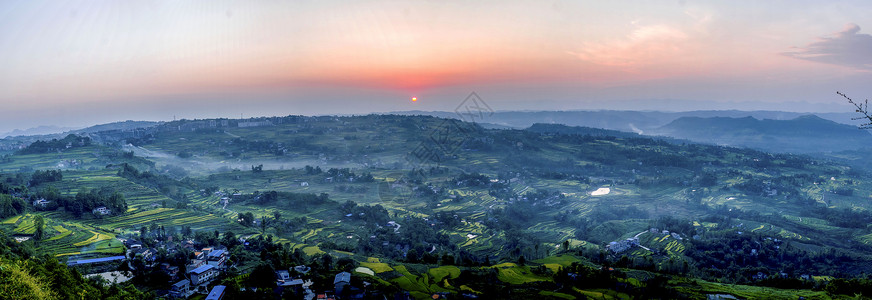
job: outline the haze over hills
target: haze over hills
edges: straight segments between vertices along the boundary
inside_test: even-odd
[[[681,117],[664,126],[648,131],[649,134],[668,136],[704,143],[751,148],[771,152],[813,153],[818,152],[830,152],[872,147],[872,136],[869,132],[850,125],[841,124],[812,115],[807,115],[788,120],[778,120],[766,119],[760,120],[750,116],[741,118],[719,117],[704,118],[700,117]]]
[[[526,128],[536,123],[548,124],[548,123],[608,129],[646,134],[646,130],[656,129],[682,117],[725,117],[738,118],[750,116],[759,119],[790,120],[804,115],[813,114],[825,119],[844,124],[857,125],[858,121],[852,121],[851,118],[857,116],[852,113],[806,113],[779,111],[706,110],[689,111],[679,112],[649,111],[615,110],[578,110],[576,111],[498,111],[488,116],[487,122],[499,125],[517,128]],[[394,113],[404,115],[429,115],[447,118],[458,118],[457,113],[453,112],[427,111],[403,111]]]
[[[79,128],[67,127],[62,127],[50,125],[45,125],[26,129],[16,129],[9,132],[0,133],[0,138],[23,136],[46,135],[60,133],[77,129]]]
[[[672,112],[644,111],[525,111],[495,112],[487,118],[488,124],[482,125],[489,128],[528,128],[533,126],[535,130],[547,129],[543,124],[557,124],[571,127],[576,126],[603,129],[640,134],[647,136],[662,136],[702,143],[752,148],[772,152],[805,153],[834,152],[872,147],[872,141],[868,132],[856,129],[858,122],[851,119],[856,114],[848,113],[833,113],[811,114],[777,111],[740,111],[736,110]],[[452,112],[432,112],[413,111],[398,113],[410,115],[430,115],[449,118],[457,118],[457,114]]]

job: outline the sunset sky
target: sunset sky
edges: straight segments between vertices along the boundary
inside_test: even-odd
[[[680,110],[713,108],[774,109],[797,111],[852,111],[835,93],[838,89],[860,99],[872,96],[872,2],[864,1],[333,1],[3,1],[0,6],[0,132],[43,125],[84,126],[126,119],[147,120],[301,114],[340,114],[416,110],[451,110],[474,90],[495,110],[638,109]]]

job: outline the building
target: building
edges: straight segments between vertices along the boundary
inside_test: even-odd
[[[102,207],[98,207],[93,210],[92,211],[93,214],[98,215],[107,215],[111,214],[111,210],[105,207],[106,206],[100,206]]]
[[[168,263],[162,263],[160,266],[162,271],[165,273],[173,280],[177,279],[179,268],[178,266],[173,266]]]
[[[635,246],[639,245],[639,239],[635,237],[633,238],[629,238],[625,240],[615,242],[611,242],[605,247],[614,253],[620,253],[628,250]]]
[[[217,285],[211,290],[205,299],[208,300],[221,300],[224,298],[226,286],[221,285]]]
[[[300,274],[307,274],[311,269],[310,267],[303,265],[298,266],[294,267],[294,270]]]
[[[208,283],[210,281],[214,279],[218,276],[219,272],[213,265],[204,265],[189,272],[189,276],[192,284],[195,285],[199,285],[204,283]]]
[[[336,275],[334,279],[334,285],[335,293],[337,294],[341,294],[343,290],[346,286],[350,284],[351,274],[348,272],[341,272]]]
[[[131,250],[132,252],[132,258],[141,258],[144,263],[145,267],[154,267],[157,262],[157,250],[153,248],[140,248],[135,249]]]
[[[78,260],[71,260],[67,262],[67,266],[72,266],[81,264],[100,263],[122,260],[123,260],[127,257],[124,256],[114,256],[110,257],[107,257],[90,259]]]
[[[186,269],[189,270],[193,270],[202,266],[206,264],[206,262],[205,260],[193,259],[190,264],[186,266]]]
[[[172,285],[171,290],[170,288],[169,294],[171,297],[180,298],[186,298],[190,291],[190,282],[187,278]]]
[[[35,201],[34,200],[33,205],[34,207],[43,208],[44,208],[51,202],[44,199],[39,199]]]
[[[294,286],[298,285],[302,286],[306,283],[300,278],[296,279],[292,279],[290,275],[290,270],[280,270],[276,272],[277,286],[283,287]]]
[[[227,258],[226,251],[227,250],[213,250],[206,255],[207,263],[207,264],[212,265],[218,268],[223,268]]]
[[[283,285],[286,281],[290,281],[291,280],[289,271],[285,270],[279,270],[275,272],[277,283],[279,286]]]

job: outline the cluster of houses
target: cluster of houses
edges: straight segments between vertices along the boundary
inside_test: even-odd
[[[208,285],[219,276],[226,267],[226,263],[228,254],[226,250],[208,247],[194,253],[194,257],[186,267],[187,271],[185,278],[173,284],[169,292],[170,296],[177,298],[186,298],[196,292],[205,293],[208,289]],[[221,287],[219,294],[223,295],[223,287]],[[173,271],[170,269],[165,269],[169,274]],[[210,294],[216,291],[214,290],[220,286],[216,286]],[[179,272],[176,268],[175,272]]]
[[[632,238],[628,238],[624,240],[611,242],[605,247],[613,253],[617,254],[631,249],[633,247],[639,245],[639,237],[634,237]]]

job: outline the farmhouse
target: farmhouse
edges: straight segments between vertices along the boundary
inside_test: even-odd
[[[33,202],[33,206],[36,207],[41,208],[45,208],[48,203],[50,203],[51,202],[41,198]]]
[[[173,284],[169,292],[169,296],[177,298],[187,298],[190,293],[190,282],[188,279],[184,279],[174,284]]]
[[[215,266],[217,268],[223,268],[226,261],[226,251],[224,250],[212,250],[207,256],[207,264]]]
[[[93,214],[98,215],[106,215],[111,214],[111,210],[105,207],[106,206],[100,206],[102,207],[98,207],[93,210],[92,211]]]
[[[632,238],[629,238],[625,240],[615,242],[611,242],[605,247],[614,253],[620,253],[628,250],[635,246],[639,245],[639,239],[636,237]]]
[[[343,290],[346,286],[350,284],[351,274],[348,272],[341,272],[336,275],[334,279],[334,287],[337,294],[341,294]]]
[[[197,285],[204,284],[202,283],[207,283],[215,278],[220,272],[212,265],[204,265],[189,272],[189,275],[191,279],[192,284]]]
[[[277,286],[284,287],[300,285],[303,285],[304,283],[303,279],[291,279],[289,271],[285,270],[276,271]]]

